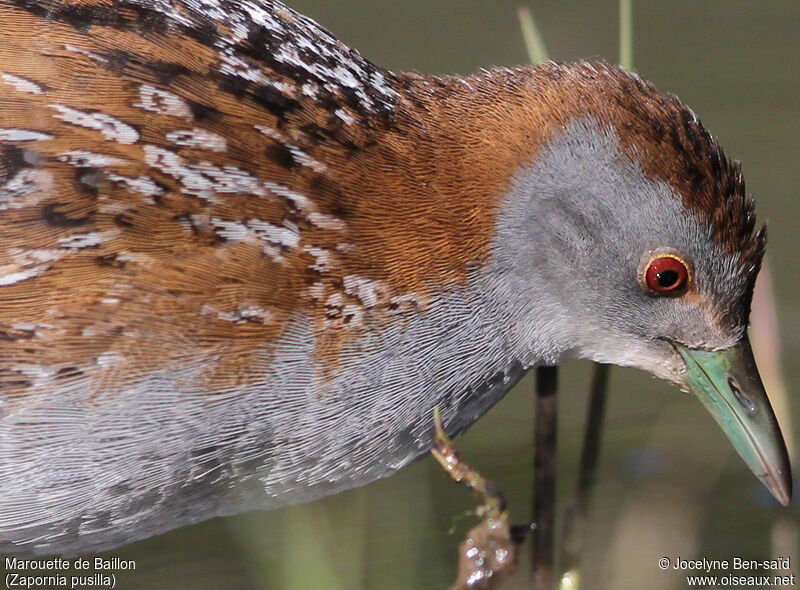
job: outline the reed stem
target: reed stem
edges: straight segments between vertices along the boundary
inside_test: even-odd
[[[536,526],[532,532],[531,557],[533,589],[542,590],[552,590],[554,577],[555,546],[555,496],[557,457],[558,397],[558,368],[553,366],[546,366],[537,368],[536,389],[536,410],[534,436],[534,491],[532,511],[532,518]]]

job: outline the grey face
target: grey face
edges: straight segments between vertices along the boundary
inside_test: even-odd
[[[677,342],[691,348],[710,349],[728,348],[740,340],[746,325],[748,308],[747,293],[748,278],[738,269],[736,255],[726,255],[715,245],[709,228],[684,208],[680,197],[664,182],[646,178],[641,166],[620,150],[615,131],[592,120],[579,120],[554,139],[531,166],[517,175],[502,215],[495,251],[496,267],[501,273],[516,268],[515,301],[527,307],[528,320],[550,326],[553,347],[561,350],[561,357],[581,357],[601,362],[638,367],[682,386],[685,364],[669,342]],[[657,296],[641,281],[645,265],[660,253],[676,254],[688,263],[693,285],[683,296]],[[553,301],[560,302],[557,311],[546,304]],[[541,317],[541,309],[548,309],[549,317]]]
[[[781,504],[787,505],[791,498],[791,475],[785,443],[757,371],[745,332],[749,306],[749,288],[756,268],[739,268],[736,254],[726,256],[714,243],[710,228],[701,223],[666,183],[646,178],[638,162],[621,152],[614,131],[588,119],[575,122],[553,141],[530,168],[518,173],[501,214],[494,251],[495,294],[517,318],[515,339],[531,359],[552,364],[573,356],[641,368],[693,392],[712,414],[743,459]],[[667,253],[686,261],[693,279],[683,296],[668,297],[655,295],[642,283],[643,270],[652,257]]]

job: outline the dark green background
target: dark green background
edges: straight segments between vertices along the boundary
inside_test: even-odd
[[[798,508],[778,509],[698,402],[639,372],[614,368],[606,432],[590,526],[583,588],[687,588],[682,575],[658,569],[659,557],[765,559],[775,551],[800,560],[797,544]],[[118,588],[179,588],[394,589],[445,588],[454,577],[456,546],[473,519],[453,520],[471,506],[470,494],[450,482],[430,457],[387,480],[312,504],[212,521],[113,551],[109,555],[136,559],[137,572],[119,575]],[[756,196],[760,218],[770,220],[768,252],[776,285],[786,383],[796,424],[800,420],[796,392],[800,377],[800,322],[798,264],[800,157],[800,4],[796,0],[711,2],[650,0],[635,2],[635,63],[639,73],[686,101],[734,157],[743,161],[749,192]],[[389,68],[441,73],[468,73],[485,66],[518,64],[527,61],[517,21],[517,2],[502,0],[293,0],[291,6],[319,21],[371,60]],[[529,518],[531,469],[532,381],[529,377],[456,443],[461,452],[506,493],[513,514],[519,521]],[[617,61],[617,2],[537,1],[533,9],[551,56],[561,61],[593,56]],[[587,362],[563,366],[559,496],[560,512],[568,505],[574,485],[589,374]],[[507,588],[527,588],[524,566]]]

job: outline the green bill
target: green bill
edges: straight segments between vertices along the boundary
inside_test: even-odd
[[[687,369],[687,385],[706,407],[723,430],[737,451],[753,472],[765,485],[779,502],[787,506],[791,500],[792,484],[788,452],[754,360],[749,340],[746,335],[737,345],[724,350],[708,351],[687,348],[678,344],[674,345],[685,361]]]

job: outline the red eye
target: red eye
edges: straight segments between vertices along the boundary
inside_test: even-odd
[[[662,255],[651,260],[646,267],[644,274],[644,279],[647,286],[650,290],[658,294],[679,292],[686,287],[689,277],[689,273],[687,265],[683,260],[676,256],[672,255]]]

